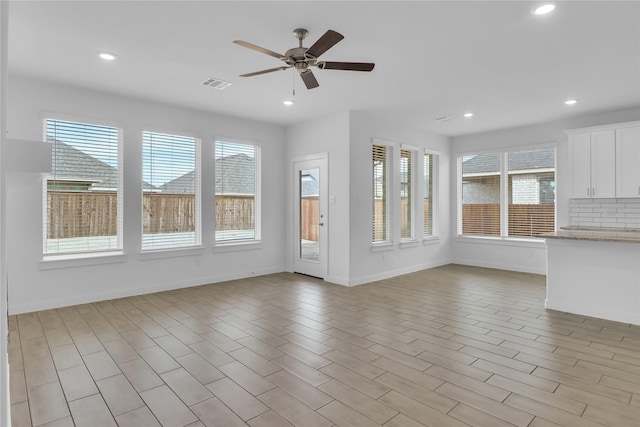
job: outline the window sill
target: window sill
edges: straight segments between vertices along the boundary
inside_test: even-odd
[[[379,243],[372,243],[371,246],[371,252],[377,252],[390,251],[395,249],[395,245],[391,242],[381,242]]]
[[[218,253],[252,250],[258,250],[263,248],[262,241],[258,240],[252,240],[250,241],[233,241],[222,243],[216,243],[213,247],[213,253],[219,252]]]
[[[188,246],[190,247],[174,248],[154,249],[150,249],[142,251],[139,256],[139,260],[147,260],[162,259],[178,257],[202,255],[204,252],[204,246]]]
[[[415,247],[419,245],[419,241],[416,239],[407,239],[405,240],[401,240],[399,246],[401,249],[406,248]]]
[[[41,270],[57,269],[106,264],[126,262],[126,254],[122,251],[114,251],[112,252],[105,252],[80,254],[52,255],[43,255],[43,258],[39,266]]]
[[[430,236],[428,237],[424,237],[423,240],[423,245],[430,245],[437,244],[441,241],[440,240],[439,236]]]
[[[455,238],[457,242],[478,244],[488,244],[508,246],[531,247],[544,247],[545,243],[545,240],[541,238],[526,238],[504,237],[497,236],[493,237],[489,236],[469,236],[459,235]]]

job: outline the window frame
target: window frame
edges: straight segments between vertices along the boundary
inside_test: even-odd
[[[140,214],[141,218],[140,237],[140,254],[147,257],[154,257],[150,254],[177,251],[188,253],[193,250],[197,250],[202,247],[202,200],[201,193],[202,187],[201,183],[202,169],[202,139],[192,133],[181,131],[174,131],[148,127],[140,132],[141,165],[141,176],[140,183],[141,187],[140,196]],[[145,169],[144,152],[145,148],[144,137],[145,133],[165,135],[186,138],[192,138],[194,141],[194,171],[195,175],[194,192],[194,243],[186,245],[176,245],[152,246],[145,248],[144,243],[144,198],[145,194],[144,185]]]
[[[50,113],[43,113],[42,118],[42,137],[44,142],[49,143],[47,125],[49,121],[64,122],[81,125],[107,127],[117,129],[116,154],[117,161],[116,216],[116,247],[103,250],[79,251],[72,251],[48,253],[47,248],[48,224],[48,182],[51,172],[42,178],[42,261],[40,265],[40,269],[62,268],[66,267],[121,262],[125,262],[124,251],[124,139],[124,129],[119,123],[88,117]]]
[[[417,160],[419,155],[422,150],[418,147],[406,144],[400,144],[400,154],[398,157],[398,175],[399,183],[398,206],[399,212],[400,242],[401,246],[405,246],[409,243],[417,242],[416,232],[417,226],[417,217],[416,212],[419,210],[415,207],[419,204],[419,198],[417,197],[419,184],[416,179],[418,170]],[[407,196],[407,213],[406,218],[402,215],[403,173],[403,157],[403,152],[410,152],[410,157],[407,173],[406,182],[408,189]],[[403,236],[402,231],[402,222],[406,219],[409,223],[408,229],[409,233]]]
[[[422,224],[423,228],[423,241],[428,242],[439,238],[439,220],[438,216],[439,194],[439,174],[440,152],[428,149],[424,149],[422,152],[422,185],[424,185],[425,177],[427,172],[424,168],[424,158],[427,156],[431,156],[431,175],[429,178],[431,189],[430,195],[431,213],[431,233],[427,235],[425,224],[427,218],[423,218]],[[422,211],[424,211],[424,194],[425,190],[423,187],[422,192]]]
[[[223,251],[221,252],[249,249],[262,248],[262,242],[262,145],[256,141],[218,135],[213,137],[213,195],[214,199],[213,208],[213,217],[212,238],[214,251]],[[225,143],[252,146],[254,150],[254,192],[253,196],[254,200],[254,237],[247,239],[232,239],[216,240],[216,201],[215,176],[216,148],[218,143]]]
[[[544,243],[544,238],[532,236],[513,236],[509,235],[509,172],[508,157],[510,152],[515,152],[519,151],[553,149],[554,151],[554,164],[553,171],[557,189],[557,153],[558,145],[555,143],[540,144],[506,147],[498,149],[491,149],[457,153],[456,156],[456,194],[456,239],[461,240],[467,239],[471,240],[504,241],[540,243]],[[462,182],[462,173],[463,157],[474,155],[487,155],[494,154],[499,155],[501,160],[500,171],[500,235],[485,235],[463,234],[462,229],[463,220],[462,215],[462,197],[463,193]],[[557,197],[554,201],[554,229],[557,229]]]
[[[389,141],[373,138],[370,145],[371,151],[369,158],[371,169],[370,177],[372,181],[371,204],[372,211],[371,218],[371,245],[373,249],[383,249],[393,245],[393,231],[391,227],[393,216],[393,212],[391,202],[392,198],[392,186],[394,150],[394,144]],[[376,172],[373,165],[374,159],[374,146],[380,146],[385,148],[385,162],[382,172],[384,177],[381,188],[383,193],[383,206],[385,215],[384,220],[384,235],[382,240],[373,240],[376,233],[375,226],[375,216],[376,194],[378,186],[376,184]]]

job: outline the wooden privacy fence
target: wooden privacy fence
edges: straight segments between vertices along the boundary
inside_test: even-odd
[[[216,210],[216,230],[220,231],[225,230],[250,230],[254,229],[255,223],[255,211],[254,196],[232,195],[217,195],[215,208]]]
[[[319,228],[318,224],[319,220],[319,196],[306,196],[300,198],[300,228],[301,226],[300,235],[301,239],[309,240],[315,242],[319,240]]]
[[[117,210],[117,197],[115,192],[96,193],[82,192],[50,192],[47,196],[48,239],[94,236],[111,236],[117,234],[116,214]]]
[[[555,228],[555,206],[552,204],[509,204],[508,209],[508,218],[509,228],[508,232],[510,236],[536,236],[543,233],[549,232],[553,232]],[[463,215],[462,234],[485,235],[500,235],[500,208],[499,204],[466,204],[462,206]]]
[[[116,214],[117,210],[117,197],[115,192],[49,192],[47,196],[48,239],[101,236],[113,236],[117,234]],[[195,199],[193,195],[152,193],[143,195],[143,230],[147,234],[195,231]],[[216,196],[216,230],[245,230],[254,228],[254,197],[241,195],[225,196]]]

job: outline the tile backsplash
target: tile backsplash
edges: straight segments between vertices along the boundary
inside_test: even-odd
[[[570,199],[570,226],[605,227],[630,228],[640,229],[640,198],[622,199]]]

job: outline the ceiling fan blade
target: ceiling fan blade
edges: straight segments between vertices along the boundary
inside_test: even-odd
[[[239,40],[234,40],[233,43],[237,44],[256,51],[275,57],[275,58],[280,59],[284,58],[284,55],[278,53],[261,47],[245,41]]]
[[[336,44],[344,38],[344,36],[337,32],[332,30],[329,30],[312,45],[306,52],[306,54],[317,58]]]
[[[347,70],[356,71],[372,71],[375,66],[375,63],[345,62],[338,62],[322,61],[316,65],[321,69]]]
[[[267,73],[283,70],[290,68],[292,67],[288,66],[280,66],[282,67],[278,67],[259,71],[240,75],[240,77],[249,77]]]
[[[315,88],[319,86],[319,84],[316,79],[311,70],[305,70],[304,72],[300,73],[300,75],[307,89],[311,89]]]

